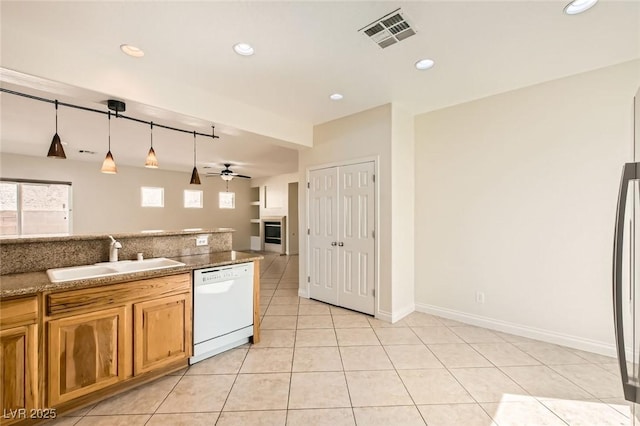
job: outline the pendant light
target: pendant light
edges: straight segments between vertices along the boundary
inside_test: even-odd
[[[198,172],[196,166],[196,133],[195,131],[193,132],[194,138],[194,166],[191,177],[190,184],[198,185],[202,184],[201,183]]]
[[[55,116],[56,130],[51,143],[48,153],[47,157],[50,158],[63,159],[67,159],[59,136],[57,131],[58,129],[58,100],[55,100],[55,107],[56,111]]]
[[[108,152],[103,163],[101,170],[102,173],[111,174],[116,174],[117,170],[115,162],[110,150],[110,125],[111,113],[109,110],[108,115],[109,130],[108,137]]]
[[[151,136],[150,149],[147,156],[145,163],[145,167],[148,168],[158,168],[158,161],[155,152],[153,148],[153,122],[151,122],[150,125],[150,132]]]

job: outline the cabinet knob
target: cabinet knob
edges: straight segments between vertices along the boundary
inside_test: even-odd
[[[331,246],[336,246],[337,244],[337,242],[331,242]]]
[[[343,247],[344,245],[344,243],[343,242],[339,242],[338,245],[338,246]]]

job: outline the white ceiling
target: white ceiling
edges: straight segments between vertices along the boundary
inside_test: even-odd
[[[285,141],[309,146],[314,125],[393,101],[416,114],[635,59],[640,58],[640,1],[602,0],[585,14],[570,16],[563,14],[564,1],[510,1],[449,1],[393,2],[379,1],[189,2],[183,1],[1,2],[2,67],[99,93],[104,98],[83,100],[93,102],[109,97],[123,98],[132,102],[182,114],[166,117],[180,123],[187,116],[244,134],[250,132],[255,145],[226,154],[231,162],[254,164],[256,158],[268,160],[264,151],[249,159],[254,150]],[[383,50],[357,30],[397,8],[402,8],[418,34]],[[119,44],[130,43],[146,51],[143,59],[131,59],[120,52]],[[233,52],[232,45],[241,41],[253,44],[257,53],[251,57],[240,57]],[[4,133],[6,111],[3,112],[2,149],[13,140],[24,144],[19,132]],[[417,72],[412,64],[424,57],[435,59],[435,68]],[[169,153],[171,160],[186,165],[190,156]],[[328,96],[337,91],[346,97],[340,102],[329,101]],[[214,145],[240,147],[241,142],[221,140]],[[50,140],[50,129],[30,136]],[[207,154],[214,161],[226,160],[212,152]],[[146,145],[136,143],[134,148],[144,154]],[[134,139],[145,141],[144,128]],[[277,149],[272,159],[284,159]],[[273,138],[262,141],[255,133]],[[251,169],[237,171],[251,175]]]

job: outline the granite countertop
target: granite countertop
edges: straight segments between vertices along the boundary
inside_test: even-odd
[[[235,230],[231,228],[212,228],[208,229],[202,228],[189,228],[191,229],[173,230],[154,230],[126,233],[100,234],[75,234],[63,235],[41,236],[9,237],[0,237],[0,244],[30,243],[35,242],[75,241],[101,239],[107,239],[110,235],[117,239],[128,238],[162,236],[171,236],[178,235],[224,233],[234,232]]]
[[[19,296],[31,295],[46,291],[64,290],[93,287],[110,284],[156,277],[176,274],[202,268],[229,265],[248,262],[263,259],[261,255],[254,253],[231,251],[175,257],[170,258],[185,263],[185,265],[170,268],[109,276],[90,279],[69,281],[60,283],[51,283],[45,271],[11,274],[0,276],[0,299]]]

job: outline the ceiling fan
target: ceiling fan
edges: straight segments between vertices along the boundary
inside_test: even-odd
[[[230,168],[231,164],[229,163],[224,163],[225,169],[218,173],[206,173],[206,176],[215,176],[219,175],[223,180],[228,181],[232,180],[234,177],[241,178],[251,179],[251,177],[249,176],[243,175],[233,172]],[[208,166],[204,168],[210,168]]]

